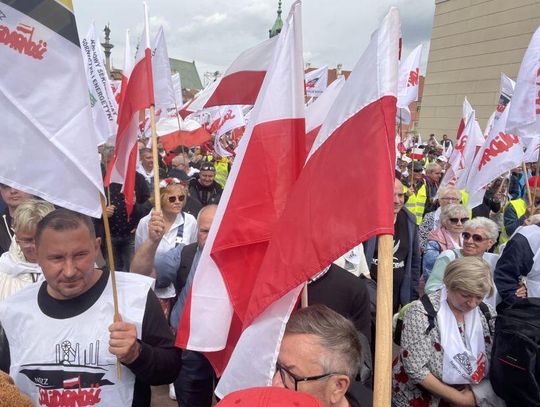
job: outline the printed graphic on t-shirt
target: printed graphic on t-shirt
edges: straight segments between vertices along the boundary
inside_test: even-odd
[[[54,407],[69,406],[92,406],[97,405],[101,402],[100,394],[103,386],[114,385],[114,383],[103,378],[109,371],[109,367],[115,364],[104,364],[99,358],[99,354],[101,345],[99,340],[89,344],[84,350],[79,343],[72,343],[67,339],[55,345],[55,357],[56,363],[39,363],[22,365],[20,373],[24,375],[38,388],[39,398],[38,402],[40,406]]]

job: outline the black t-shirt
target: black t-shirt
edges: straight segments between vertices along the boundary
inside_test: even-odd
[[[399,301],[400,288],[405,274],[405,267],[410,245],[413,242],[410,242],[408,230],[408,221],[406,213],[404,211],[400,211],[397,216],[394,226],[393,253],[393,303],[394,312],[397,312]],[[378,249],[376,247],[370,267],[371,278],[376,282],[377,281],[378,265]]]

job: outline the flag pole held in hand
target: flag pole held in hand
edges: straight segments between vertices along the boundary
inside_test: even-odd
[[[119,312],[115,270],[114,258],[113,254],[111,234],[110,229],[109,222],[106,210],[106,205],[105,198],[100,193],[100,198],[102,210],[102,216],[105,234],[108,261],[110,272],[113,297],[114,314],[113,321],[117,322],[121,320]],[[118,379],[121,379],[121,363],[117,358],[117,373]]]

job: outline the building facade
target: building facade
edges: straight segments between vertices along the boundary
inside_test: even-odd
[[[520,64],[533,33],[540,24],[540,0],[437,0],[423,95],[420,105],[421,110],[417,132],[425,137],[434,132],[439,140],[444,133],[454,139],[462,113],[463,100],[466,96],[475,110],[481,129],[485,128],[488,119],[494,110],[498,101],[500,76],[502,72],[515,80],[518,73]]]

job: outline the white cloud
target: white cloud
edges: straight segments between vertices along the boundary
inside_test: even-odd
[[[160,24],[164,26],[170,57],[196,61],[201,77],[205,71],[225,70],[242,51],[266,39],[276,17],[277,0],[199,0],[187,2],[164,0],[149,0],[151,33],[155,33]],[[303,6],[304,60],[315,66],[327,65],[334,68],[340,62],[345,69],[352,69],[368,42],[371,34],[377,27],[390,6],[397,6],[401,13],[405,52],[410,52],[417,44],[429,42],[434,10],[434,0],[379,0],[373,3],[355,0],[305,0]],[[125,28],[132,28],[132,43],[139,36],[142,29],[143,9],[139,2],[131,0],[85,0],[73,0],[80,34],[85,34],[91,21],[95,19],[97,29],[101,30],[107,22],[111,22],[114,64],[122,67]],[[293,0],[284,0],[282,17],[284,21]]]

